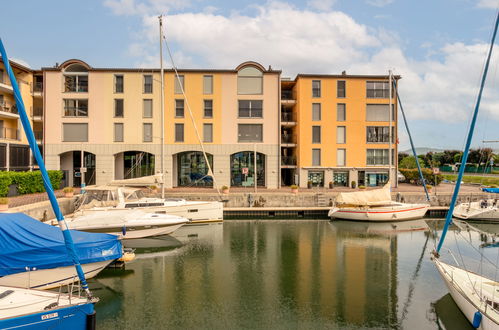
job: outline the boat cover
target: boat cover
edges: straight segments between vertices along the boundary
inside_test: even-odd
[[[482,190],[485,192],[492,193],[499,193],[499,188],[483,188]]]
[[[48,269],[73,265],[72,261],[67,252],[62,232],[59,228],[41,222],[21,213],[0,213],[0,277],[26,271],[26,267],[40,269]],[[74,242],[75,250],[81,264],[90,263],[120,258],[122,254],[122,244],[115,235],[95,233],[89,233],[71,230],[71,234]]]
[[[386,184],[383,188],[379,189],[370,190],[353,192],[339,193],[335,200],[336,204],[343,205],[368,206],[375,205],[384,205],[392,203],[390,188],[389,184]]]

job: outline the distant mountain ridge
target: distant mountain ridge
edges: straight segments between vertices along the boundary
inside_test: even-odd
[[[416,147],[416,154],[419,155],[424,155],[428,153],[429,152],[434,152],[434,153],[438,152],[442,152],[446,150],[455,150],[453,149],[443,149],[424,147]],[[400,153],[402,153],[412,154],[412,149],[406,149],[408,150],[400,151]]]

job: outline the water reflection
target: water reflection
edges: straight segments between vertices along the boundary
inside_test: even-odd
[[[430,236],[425,221],[414,221],[392,224],[316,221],[228,221],[223,224],[208,225],[197,228],[183,227],[163,250],[139,251],[137,260],[127,266],[134,273],[127,276],[98,277],[97,281],[116,294],[105,294],[97,306],[99,328],[137,329],[141,328],[156,329],[173,328],[192,329],[211,328],[250,329],[271,328],[275,329],[374,328],[436,328],[434,320],[427,315],[430,302],[445,294],[446,290],[428,259],[426,251]]]

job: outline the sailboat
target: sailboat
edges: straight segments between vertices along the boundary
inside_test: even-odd
[[[459,204],[454,210],[453,215],[454,217],[465,220],[492,221],[499,221],[499,202],[498,198],[491,198],[473,202],[468,202]],[[499,188],[483,188],[482,190],[485,192],[499,194]]]
[[[337,219],[361,221],[400,221],[417,219],[421,219],[425,214],[429,208],[429,204],[413,204],[396,202],[391,200],[390,183],[387,183],[383,188],[356,192],[339,193],[335,200],[335,203],[327,215],[333,219]]]
[[[462,266],[453,266],[440,260],[440,252],[449,227],[452,221],[452,216],[457,199],[464,171],[465,166],[461,166],[459,170],[458,176],[446,220],[439,243],[433,252],[431,258],[445,283],[452,297],[465,316],[472,324],[474,328],[487,330],[490,329],[499,329],[499,282],[477,274],[466,269]],[[481,81],[481,85],[469,130],[467,139],[461,162],[465,164],[467,160],[479,109],[481,98],[485,83],[499,23],[499,11],[496,17],[494,30]]]
[[[35,159],[40,169],[44,186],[59,224],[65,243],[67,253],[63,259],[71,259],[80,281],[80,285],[86,296],[82,299],[73,299],[72,295],[63,295],[55,292],[47,293],[44,298],[40,292],[32,289],[21,289],[9,286],[0,286],[0,329],[32,329],[49,328],[54,329],[91,330],[96,328],[96,314],[93,305],[99,300],[93,297],[90,291],[70,233],[58,204],[39,149],[27,115],[20,91],[1,38],[0,39],[0,53],[12,86],[20,119]]]

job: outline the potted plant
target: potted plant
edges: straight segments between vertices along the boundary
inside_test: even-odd
[[[225,185],[221,187],[222,193],[227,194],[229,193],[229,187]]]
[[[332,181],[330,181],[329,184],[329,189],[333,189],[334,185]]]
[[[291,185],[290,187],[292,191],[292,193],[296,193],[294,194],[298,193],[298,186],[296,185]]]
[[[355,189],[357,185],[356,182],[357,181],[351,181],[351,188],[354,189]]]
[[[152,185],[148,187],[150,188],[148,189],[150,189],[152,193],[157,193],[158,191],[158,187],[156,185]]]
[[[63,189],[64,195],[65,197],[69,198],[73,197],[74,193],[74,188],[72,187],[66,187]]]
[[[360,186],[357,188],[362,189],[366,189],[366,186],[362,185],[358,185]]]
[[[312,181],[309,180],[307,183],[307,188],[310,189],[312,188]]]
[[[4,211],[7,210],[9,205],[8,206],[9,201],[7,197],[1,197],[0,200],[0,211]]]
[[[429,193],[430,191],[431,193],[433,186],[428,184],[427,186],[426,184],[426,187]]]

